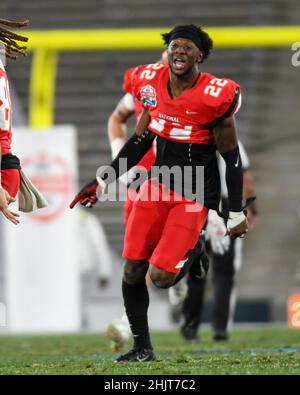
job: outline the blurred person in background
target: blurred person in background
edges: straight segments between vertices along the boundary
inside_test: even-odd
[[[248,232],[248,223],[243,211],[242,197],[243,177],[234,119],[234,114],[238,106],[240,95],[240,86],[232,80],[217,78],[210,74],[199,71],[199,66],[209,54],[213,45],[211,39],[205,31],[194,25],[181,25],[162,35],[168,50],[168,65],[154,64],[137,67],[132,75],[134,96],[143,102],[143,111],[136,127],[134,135],[129,139],[109,168],[114,173],[114,177],[108,177],[108,169],[99,169],[96,178],[82,188],[70,204],[71,209],[78,203],[86,207],[92,207],[105,192],[107,185],[113,182],[126,172],[126,168],[120,168],[121,159],[127,159],[127,170],[135,166],[151,147],[155,138],[157,139],[157,149],[156,166],[170,168],[177,165],[184,175],[187,167],[192,171],[191,178],[186,177],[182,180],[185,185],[182,195],[182,185],[174,183],[167,188],[159,177],[153,177],[143,182],[126,227],[123,256],[126,260],[122,286],[124,302],[134,341],[133,349],[117,358],[115,362],[144,362],[156,360],[151,342],[148,323],[149,296],[145,279],[149,268],[151,281],[159,288],[169,288],[182,279],[189,269],[201,231],[204,227],[209,209],[218,210],[220,197],[219,178],[216,154],[217,149],[226,161],[226,181],[229,199],[229,216],[227,222],[227,232],[231,238],[242,237]],[[196,171],[200,166],[204,171],[204,202],[201,194],[194,197],[193,188],[201,181],[196,178]],[[143,198],[154,191],[159,196],[157,200]],[[176,192],[180,187],[181,193]]]
[[[95,277],[96,279],[96,286],[102,289],[106,288],[110,281],[112,272],[111,269],[111,251],[103,228],[101,223],[95,215],[80,208],[79,215],[78,242],[79,244],[79,254],[78,259],[80,267],[81,281],[81,323],[83,328],[87,328],[89,325],[88,313],[87,308],[91,291],[95,286]]]
[[[236,303],[236,299],[235,278],[242,265],[242,254],[243,240],[240,238],[233,239],[225,235],[226,233],[226,226],[223,218],[221,218],[215,210],[209,210],[206,227],[205,235],[207,242],[207,249],[210,254],[210,258],[212,261],[213,302],[212,313],[212,318],[213,340],[228,340],[228,331],[233,321]],[[187,281],[188,285],[187,290],[187,296],[183,299],[173,295],[173,308],[182,308],[183,322],[181,329],[181,333],[184,339],[188,341],[195,341],[199,340],[198,331],[201,321],[201,315],[204,302],[204,298],[206,279],[201,279],[195,284],[192,278],[188,276]],[[253,175],[250,169],[250,164],[248,156],[241,141],[239,141],[239,148],[242,165],[243,175],[243,195],[245,199],[255,196],[256,191],[254,179]],[[225,179],[226,167],[224,159],[218,154],[218,161],[221,184],[222,212],[228,212],[228,192]],[[250,230],[254,229],[258,222],[258,212],[255,200],[247,209],[247,217]]]
[[[18,157],[12,154],[11,148],[12,134],[12,110],[8,79],[4,65],[0,57],[0,171],[0,210],[4,216],[14,224],[19,224],[19,214],[11,211],[8,207],[11,202],[14,202],[20,186],[20,162]],[[24,27],[28,25],[30,21],[24,21],[20,22],[0,19],[0,34],[1,52],[6,58],[14,60],[20,55],[25,56],[26,47],[18,44],[18,41],[25,42],[29,39],[13,32],[7,29],[9,28]]]

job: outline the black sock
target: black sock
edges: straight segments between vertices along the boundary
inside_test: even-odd
[[[200,279],[196,277],[189,273],[187,281],[188,289],[187,297],[184,301],[183,307],[184,325],[188,325],[190,324],[198,327],[201,321],[201,317],[204,300],[204,295],[206,279]]]
[[[148,323],[148,318],[147,314],[149,305],[149,296],[146,284],[145,282],[136,284],[128,284],[123,279],[122,286],[123,298],[127,316],[129,321],[134,341],[134,348],[142,349],[140,348],[152,349],[152,346],[150,338]]]

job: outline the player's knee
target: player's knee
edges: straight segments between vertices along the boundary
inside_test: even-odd
[[[171,287],[174,283],[174,281],[176,276],[177,275],[172,273],[166,272],[156,268],[152,268],[150,271],[150,276],[151,280],[156,287],[161,288],[167,288]]]
[[[151,276],[151,279],[154,285],[158,288],[166,289],[171,287],[172,286],[174,282],[173,278],[171,279],[162,277],[162,276],[152,278]]]
[[[148,263],[144,261],[132,261],[128,260],[125,264],[124,269],[124,281],[128,283],[129,284],[134,284],[145,281],[144,280],[148,269]]]

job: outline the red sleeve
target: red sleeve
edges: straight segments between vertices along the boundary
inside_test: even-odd
[[[217,107],[216,106],[215,118],[228,117],[232,117],[238,109],[240,105],[241,101],[241,95],[240,86],[232,80],[227,80],[228,82],[221,91]]]
[[[126,92],[133,94],[132,95],[138,100],[141,100],[140,93],[140,89],[143,84],[143,79],[141,78],[141,74],[147,65],[142,65],[144,66],[139,66],[133,69],[130,69],[129,79],[128,86],[130,86],[130,90]]]
[[[127,69],[124,75],[123,82],[123,90],[127,93],[132,93],[132,73],[134,72],[135,68],[130,68],[132,69]]]
[[[124,91],[131,94],[140,101],[139,94],[139,92],[140,86],[142,82],[140,75],[142,71],[148,65],[138,66],[134,68],[128,69],[125,73],[123,81],[123,87]]]
[[[147,64],[140,66],[136,67],[130,74],[130,93],[139,101],[143,103],[143,107],[146,108],[150,107],[152,108],[156,106],[157,102],[156,92],[155,88],[159,82],[161,73],[167,67],[162,64]]]

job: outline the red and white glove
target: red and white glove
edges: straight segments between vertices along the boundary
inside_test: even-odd
[[[103,194],[106,187],[106,184],[101,178],[97,177],[97,178],[85,185],[75,197],[71,203],[70,204],[70,208],[72,209],[78,202],[83,206],[88,208],[92,208],[97,202],[98,201],[98,197],[102,195]]]
[[[229,236],[225,236],[227,230],[223,219],[219,216],[215,210],[209,210],[207,221],[205,236],[209,242],[212,250],[215,254],[224,255],[225,252],[228,251],[230,244],[230,240]]]

